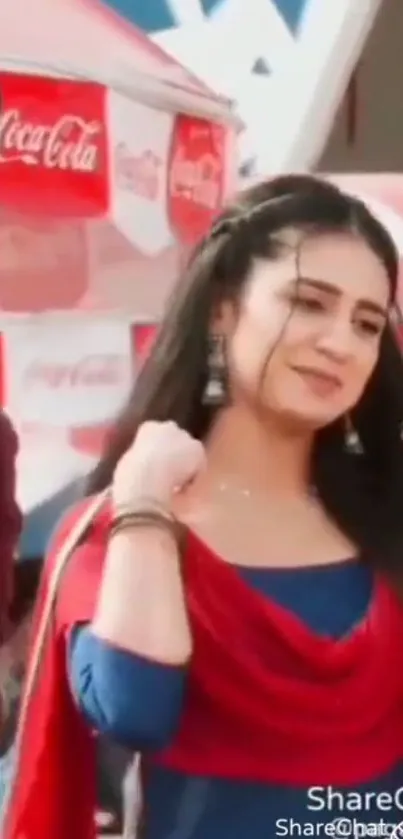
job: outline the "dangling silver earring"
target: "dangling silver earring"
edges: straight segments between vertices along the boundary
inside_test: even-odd
[[[219,407],[224,405],[228,400],[227,364],[226,351],[226,338],[222,335],[210,336],[209,341],[207,363],[208,376],[202,398],[203,405],[214,407]]]
[[[350,416],[346,414],[345,421],[345,444],[346,450],[349,454],[354,455],[362,455],[364,450],[358,433],[354,427]]]

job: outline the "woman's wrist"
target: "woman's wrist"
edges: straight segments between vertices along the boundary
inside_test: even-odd
[[[110,524],[109,537],[111,540],[119,534],[140,529],[148,529],[162,532],[169,535],[172,539],[178,551],[180,551],[182,542],[182,527],[169,510],[165,509],[159,505],[155,505],[145,501],[137,506],[135,505],[119,509],[113,516]]]
[[[117,500],[113,501],[112,510],[113,518],[124,515],[138,514],[138,512],[151,511],[167,518],[174,519],[168,503],[164,503],[161,499],[156,496],[149,494],[140,493],[129,501],[123,501],[121,502]]]

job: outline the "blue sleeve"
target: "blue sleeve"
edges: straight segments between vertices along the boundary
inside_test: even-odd
[[[71,688],[78,705],[92,727],[121,744],[138,751],[161,749],[171,741],[177,729],[182,709],[187,670],[187,666],[174,666],[156,663],[113,646],[95,636],[87,624],[73,628],[68,649],[68,669]]]

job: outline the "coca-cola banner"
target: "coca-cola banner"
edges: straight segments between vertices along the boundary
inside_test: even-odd
[[[187,244],[194,244],[206,231],[221,208],[224,197],[226,170],[226,145],[227,131],[225,127],[205,120],[179,114],[175,120],[170,152],[169,175],[167,186],[167,197],[169,218],[175,238]]]
[[[5,72],[0,72],[0,240],[3,256],[0,268],[0,310],[16,313],[84,309],[131,311],[132,316],[158,319],[178,273],[182,246],[194,243],[220,208],[233,171],[228,163],[234,128],[150,106],[97,83]],[[114,258],[105,257],[105,248],[112,241]]]
[[[92,217],[104,213],[108,206],[107,162],[107,142],[105,118],[105,87],[93,83],[0,72],[0,179],[2,204],[26,213]]]
[[[112,90],[108,98],[109,108],[110,137],[112,146],[111,161],[111,215],[116,226],[141,254],[154,258],[168,247],[174,245],[174,238],[170,229],[166,206],[166,185],[168,180],[169,151],[174,121],[173,113],[157,111],[141,103],[131,101]]]
[[[4,405],[16,425],[20,441],[18,480],[20,500],[26,512],[51,497],[64,486],[89,472],[99,455],[109,429],[125,402],[131,389],[135,369],[131,328],[128,323],[101,318],[97,320],[30,322],[12,325],[2,337],[2,357]]]
[[[94,320],[33,322],[14,326],[8,330],[4,340],[6,360],[7,379],[6,383],[7,407],[19,423],[32,424],[37,423],[66,428],[77,426],[102,424],[117,414],[123,403],[131,386],[133,371],[130,326],[122,322],[101,318]]]
[[[229,187],[231,176],[228,157],[233,155],[233,149],[230,145],[231,133],[227,126],[191,116],[155,110],[141,103],[134,102],[111,90],[108,108],[112,149],[111,196],[111,213],[117,226],[141,252],[155,258],[168,247],[174,245],[192,245],[204,234],[221,207]]]

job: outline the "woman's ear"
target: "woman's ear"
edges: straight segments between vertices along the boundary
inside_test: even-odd
[[[213,309],[212,316],[210,322],[210,334],[213,335],[230,336],[236,327],[237,319],[237,308],[234,302],[227,300],[216,304]]]

